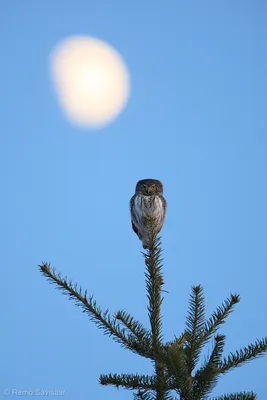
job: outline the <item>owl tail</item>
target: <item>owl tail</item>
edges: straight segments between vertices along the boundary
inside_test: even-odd
[[[148,245],[147,241],[143,241],[143,247],[144,249],[148,249],[149,247],[149,243]]]

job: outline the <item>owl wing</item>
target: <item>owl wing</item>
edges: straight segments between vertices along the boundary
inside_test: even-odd
[[[159,196],[162,202],[163,207],[164,211],[164,217],[165,219],[167,205],[167,201],[166,200],[163,196],[164,195],[161,195]]]
[[[160,231],[164,222],[166,214],[167,202],[163,196],[164,195],[159,195],[160,200],[161,200],[163,211],[161,218],[159,229],[159,231]]]
[[[132,228],[134,232],[138,235],[138,233],[137,229],[134,224],[132,219],[131,224],[132,222]]]
[[[140,232],[138,230],[138,221],[136,217],[137,217],[137,213],[135,204],[135,200],[137,196],[137,194],[136,194],[131,198],[130,203],[131,219],[132,227],[133,231],[140,237]]]

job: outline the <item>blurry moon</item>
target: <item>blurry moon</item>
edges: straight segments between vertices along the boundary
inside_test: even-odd
[[[67,116],[71,120],[75,123],[80,125],[95,128],[104,126],[116,118],[124,108],[129,97],[130,91],[130,85],[129,74],[126,66],[121,56],[108,44],[98,39],[84,36],[75,36],[66,39],[57,46],[53,51],[51,57],[51,71],[59,102]]]

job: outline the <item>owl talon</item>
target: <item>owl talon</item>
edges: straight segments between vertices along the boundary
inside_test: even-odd
[[[161,275],[160,280],[160,285],[164,285],[165,284],[164,281],[163,277]]]

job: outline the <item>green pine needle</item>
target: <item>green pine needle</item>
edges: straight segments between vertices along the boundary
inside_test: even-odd
[[[232,394],[224,395],[210,399],[213,400],[256,400],[257,398],[255,393],[253,392],[239,392],[241,393],[236,393]]]
[[[181,346],[175,345],[177,346],[171,346],[166,349],[166,360],[165,362],[170,386],[174,388],[179,394],[183,393],[185,399],[190,399],[191,394],[192,390],[190,383],[191,383],[188,373],[188,368],[186,360],[186,355],[182,344]]]
[[[209,358],[206,362],[196,373],[194,377],[193,388],[194,386],[194,393],[195,397],[200,399],[208,395],[212,391],[216,384],[218,379],[218,366],[221,360],[222,355],[225,343],[225,335],[217,335],[215,338],[215,343],[211,354]]]
[[[133,394],[134,400],[155,400],[156,398],[155,393],[150,391],[146,389],[143,390],[139,388],[137,392]]]
[[[225,319],[232,313],[235,304],[237,304],[240,300],[240,296],[236,294],[235,295],[231,294],[231,297],[225,300],[223,304],[216,309],[216,310],[207,321],[203,325],[201,333],[199,337],[199,340],[202,346],[208,341],[217,330],[221,324],[225,323]]]
[[[128,389],[134,390],[135,389],[150,389],[155,390],[156,388],[156,378],[152,376],[148,376],[135,374],[109,374],[107,375],[101,375],[99,379],[100,384],[103,385],[112,385],[118,387],[116,388],[122,387]]]
[[[150,346],[151,344],[151,336],[150,332],[146,329],[144,327],[140,322],[136,320],[125,311],[121,310],[122,311],[118,311],[115,315],[115,318],[123,323],[128,330],[135,336],[138,341],[144,345],[146,345]]]
[[[102,311],[92,296],[87,297],[87,290],[83,291],[81,286],[79,287],[77,283],[73,284],[72,281],[68,281],[67,278],[62,278],[60,273],[56,274],[55,268],[51,268],[49,263],[44,263],[39,266],[40,270],[50,283],[57,285],[57,289],[61,290],[63,294],[68,295],[70,299],[74,300],[76,305],[82,308],[83,312],[87,313],[90,319],[101,329],[103,329],[104,333],[110,336],[122,346],[131,350],[139,355],[147,357],[147,353],[143,354],[143,349],[137,341],[127,336],[125,329],[121,329],[116,319],[109,314],[108,310]]]
[[[143,355],[147,354],[147,357],[152,359],[154,361],[154,357],[152,347],[152,342],[151,333],[146,329],[143,326],[140,322],[136,320],[125,311],[121,310],[123,311],[119,311],[115,314],[115,318],[119,321],[125,325],[129,332],[128,338],[133,338],[133,340],[137,341],[139,344],[143,349]]]
[[[263,355],[263,354],[267,352],[267,337],[257,341],[253,344],[251,344],[238,351],[234,353],[230,353],[228,357],[223,359],[220,363],[218,367],[219,369],[219,373],[223,374],[227,372],[233,368],[240,366],[245,363]]]
[[[200,355],[201,347],[199,342],[199,338],[205,321],[205,307],[204,300],[203,289],[200,285],[198,286],[193,286],[191,296],[190,294],[188,315],[186,321],[186,326],[189,338],[185,347],[186,356],[187,358],[188,372],[191,376],[191,374],[196,365]]]

